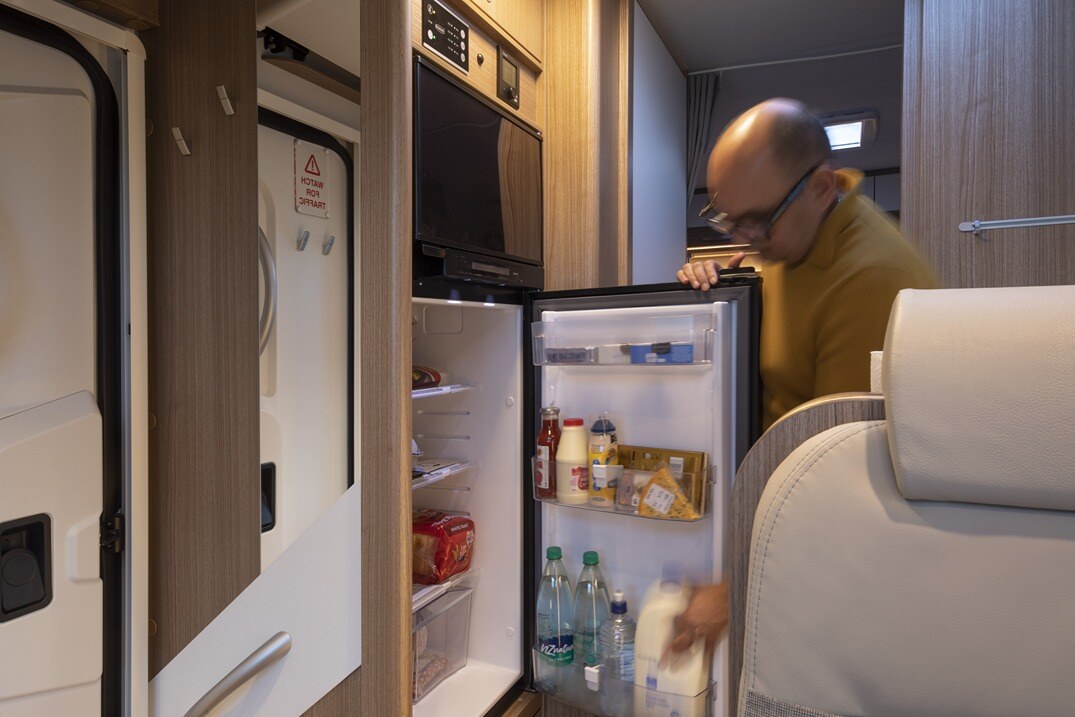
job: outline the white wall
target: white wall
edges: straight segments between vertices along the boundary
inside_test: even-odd
[[[685,260],[685,238],[684,213],[687,199],[686,178],[686,79],[641,8],[635,2],[631,67],[632,94],[631,165],[631,198],[632,282],[638,284],[674,281],[674,273]]]

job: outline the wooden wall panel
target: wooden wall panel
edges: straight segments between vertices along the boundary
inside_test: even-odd
[[[160,27],[143,34],[148,54],[146,85],[148,117],[154,129],[147,141],[149,336],[150,484],[150,563],[149,612],[157,632],[150,637],[150,674],[151,678],[260,573],[259,468],[256,92],[255,53],[250,52],[255,0],[190,0],[164,4]],[[216,93],[216,86],[225,85],[236,112],[225,116]],[[182,157],[171,133],[178,126],[192,153]]]
[[[629,98],[626,53],[629,46],[630,4],[624,0],[559,0],[546,4],[545,98],[548,106],[544,158],[546,289],[565,289],[629,284],[629,217],[627,184],[629,176]]]
[[[314,715],[408,715],[411,709],[410,689],[411,573],[410,401],[411,321],[412,102],[410,21],[412,4],[393,0],[362,0],[359,27],[363,93],[361,109],[362,145],[358,166],[359,204],[359,275],[361,358],[361,445],[360,476],[363,506],[362,515],[362,666],[308,712]]]
[[[538,75],[534,70],[524,65],[520,67],[520,106],[518,110],[497,98],[497,45],[495,40],[476,27],[472,27],[470,33],[470,56],[469,73],[464,73],[422,46],[422,29],[421,0],[412,0],[411,35],[413,48],[434,64],[492,101],[504,112],[515,114],[538,129],[543,129],[539,106]],[[474,10],[465,4],[460,11],[472,23],[475,18],[462,10]],[[480,54],[484,57],[484,62],[479,64],[476,57]]]
[[[160,22],[159,5],[158,0],[67,0],[77,7],[84,10],[125,26],[133,30],[139,31],[158,26]]]
[[[959,222],[1075,214],[1075,175],[1070,166],[1075,153],[1075,5],[1067,0],[1013,3],[1002,0],[907,0],[905,12],[905,54],[901,223],[905,234],[934,265],[943,284],[952,287],[1075,284],[1075,226],[994,230],[975,236],[957,231]]]
[[[468,0],[470,7],[477,13],[486,18],[485,23],[494,23],[509,42],[528,52],[532,56],[532,60],[540,64],[544,53],[544,25],[543,20],[545,0]],[[495,37],[495,28],[487,28],[487,32],[492,30]]]

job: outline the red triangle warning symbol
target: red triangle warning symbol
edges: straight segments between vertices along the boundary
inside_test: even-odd
[[[310,155],[308,162],[306,164],[304,171],[309,174],[317,176],[320,176],[320,171],[314,155]]]

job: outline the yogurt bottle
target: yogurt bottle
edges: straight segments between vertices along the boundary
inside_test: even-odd
[[[606,414],[601,414],[591,427],[588,454],[589,463],[596,465],[614,465],[619,463],[618,456],[618,442],[615,426]]]
[[[556,466],[556,497],[560,503],[579,505],[588,503],[590,486],[588,452],[588,438],[583,419],[579,418],[568,418],[563,421],[563,426],[555,458]]]

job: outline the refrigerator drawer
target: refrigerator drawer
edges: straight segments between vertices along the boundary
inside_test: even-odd
[[[445,679],[466,665],[467,660],[472,588],[451,590],[414,614],[413,638],[413,702],[417,703]]]
[[[544,311],[541,320],[532,324],[534,364],[551,366],[564,365],[694,365],[711,363],[712,334],[716,329],[722,303],[700,305],[569,311]]]

